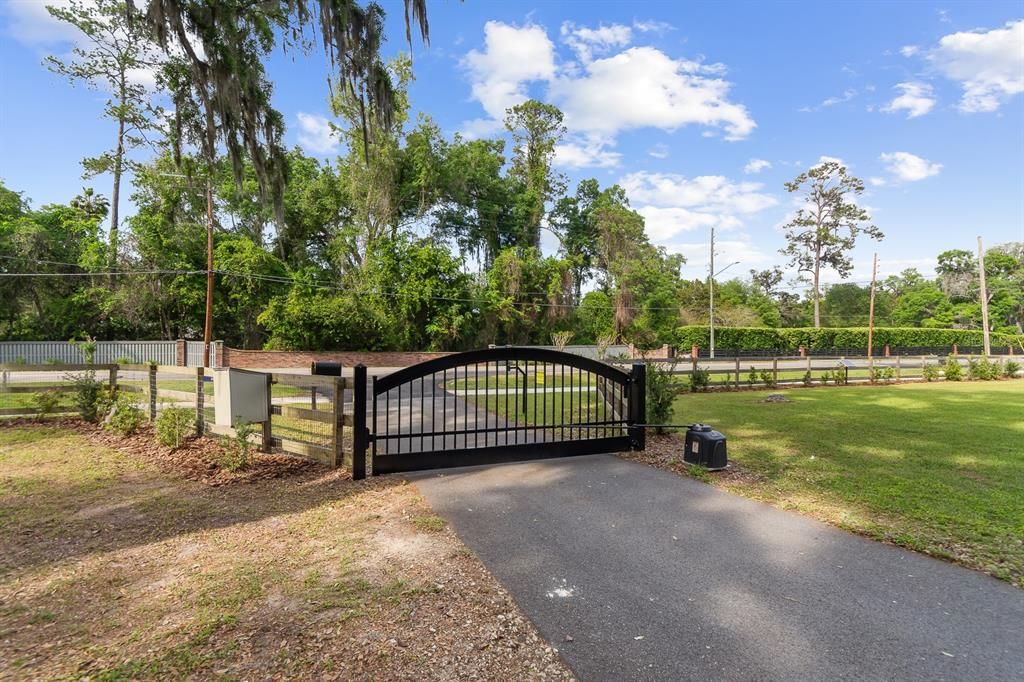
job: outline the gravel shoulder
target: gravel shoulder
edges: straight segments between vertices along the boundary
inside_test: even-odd
[[[125,441],[83,425],[0,426],[0,679],[90,678],[373,679],[572,679],[572,674],[489,572],[404,478],[386,477],[355,483],[344,474],[288,458],[258,458],[252,471],[237,475],[219,471],[206,451],[217,446],[202,440],[174,453],[150,444],[146,435]]]

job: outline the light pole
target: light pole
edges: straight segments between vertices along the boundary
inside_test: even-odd
[[[714,314],[714,278],[731,267],[740,263],[737,261],[733,262],[723,268],[716,273],[714,270],[714,258],[715,254],[714,247],[714,227],[711,228],[710,252],[709,277],[709,333],[710,339],[709,356],[711,360],[715,358]]]

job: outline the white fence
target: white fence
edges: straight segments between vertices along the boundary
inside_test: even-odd
[[[85,362],[85,356],[80,346],[66,341],[0,341],[0,364],[25,364],[29,365],[58,364],[81,364]],[[119,364],[126,359],[128,364],[144,364],[154,362],[160,365],[172,366],[177,364],[177,341],[97,341],[94,362],[98,364]],[[185,344],[185,365],[191,367],[202,366],[204,343],[188,340]],[[211,366],[216,366],[216,344],[221,342],[214,342],[211,352]]]

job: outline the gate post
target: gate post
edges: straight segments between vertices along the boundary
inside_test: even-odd
[[[628,432],[633,450],[645,450],[645,441],[646,431],[645,427],[646,421],[646,363],[633,363],[630,378],[630,384],[628,418]]]
[[[353,390],[353,443],[352,476],[353,480],[361,480],[365,478],[366,472],[366,461],[369,433],[366,426],[367,404],[367,369],[365,365],[359,364],[354,367]],[[338,401],[340,397],[336,396],[334,400]]]

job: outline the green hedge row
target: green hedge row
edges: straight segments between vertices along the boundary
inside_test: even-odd
[[[715,329],[716,348],[724,349],[755,350],[778,350],[797,351],[801,345],[806,349],[823,351],[838,349],[867,348],[868,328],[776,328],[726,327]],[[983,345],[983,332],[979,330],[916,328],[890,328],[875,328],[873,342],[874,348],[881,349],[887,344],[893,349],[910,347],[951,348],[953,344],[963,347],[979,347]],[[710,347],[708,326],[683,326],[676,329],[675,346],[679,351],[685,353],[694,345],[704,349]],[[1008,334],[991,333],[991,343],[993,347],[1010,345],[1013,341]]]

